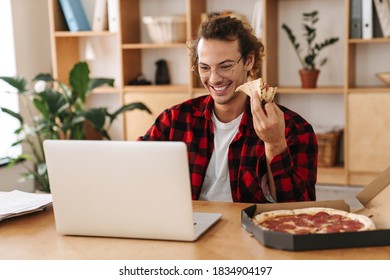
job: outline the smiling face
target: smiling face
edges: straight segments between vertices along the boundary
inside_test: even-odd
[[[199,70],[206,69],[210,70],[208,77],[202,77],[201,80],[204,86],[208,91],[214,100],[216,106],[233,106],[238,103],[241,107],[240,99],[242,102],[242,93],[238,92],[236,94],[235,89],[246,81],[247,77],[247,72],[253,67],[253,55],[248,55],[247,58],[243,57],[242,56],[239,50],[238,40],[232,41],[212,40],[208,40],[201,38],[197,48]],[[226,68],[229,69],[233,68],[234,69],[224,74]],[[217,73],[217,69],[219,69],[220,74]]]

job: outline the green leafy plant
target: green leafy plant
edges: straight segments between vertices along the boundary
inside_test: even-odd
[[[306,40],[307,46],[305,54],[302,53],[301,45],[297,41],[296,37],[288,25],[284,23],[282,25],[283,30],[286,32],[289,39],[293,46],[296,53],[301,64],[303,69],[309,70],[313,70],[318,69],[317,67],[316,60],[321,50],[322,50],[326,47],[336,43],[340,39],[337,37],[333,37],[326,39],[320,43],[314,43],[317,33],[315,25],[319,20],[318,11],[314,11],[309,13],[303,13],[303,25],[304,31],[303,35]],[[323,66],[327,62],[327,58],[324,58],[320,61],[319,66]]]
[[[12,146],[26,143],[29,150],[14,158],[10,158],[9,166],[28,160],[33,162],[33,167],[25,166],[27,171],[21,175],[25,178],[34,178],[39,185],[39,189],[46,192],[50,191],[43,147],[43,140],[48,139],[87,139],[87,132],[90,128],[104,139],[111,139],[109,133],[110,126],[119,115],[126,111],[138,109],[152,113],[143,103],[132,103],[122,106],[115,111],[111,113],[105,107],[97,108],[86,108],[86,97],[96,88],[104,85],[113,86],[114,80],[106,78],[89,78],[90,71],[87,62],[80,62],[75,64],[69,74],[69,85],[54,79],[51,74],[39,74],[32,79],[32,87],[28,88],[26,79],[18,77],[0,77],[4,81],[17,90],[18,94],[27,109],[28,121],[25,120],[21,114],[0,106],[0,109],[5,113],[19,120],[20,126],[15,132],[18,139]]]

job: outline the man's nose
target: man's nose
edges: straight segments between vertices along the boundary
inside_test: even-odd
[[[222,79],[224,79],[218,74],[216,69],[211,69],[210,72],[209,80],[212,84],[213,83],[220,81]]]

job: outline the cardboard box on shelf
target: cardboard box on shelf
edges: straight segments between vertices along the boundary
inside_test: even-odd
[[[350,206],[342,200],[299,202],[286,203],[264,204],[256,204],[243,209],[241,218],[242,226],[258,240],[264,246],[283,250],[296,251],[342,248],[378,246],[390,246],[390,203],[388,203],[390,199],[390,167],[373,181],[360,192],[356,197],[362,203],[363,207],[353,212],[357,214],[361,214],[371,218],[374,222],[376,226],[376,230],[352,232],[321,234],[305,234],[299,235],[263,230],[252,222],[252,218],[257,214],[268,211],[287,209],[295,209],[313,207],[326,207],[338,209],[350,212]]]

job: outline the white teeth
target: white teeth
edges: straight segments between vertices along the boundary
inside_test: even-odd
[[[221,91],[227,88],[229,86],[225,86],[221,87],[212,87],[217,91]]]

